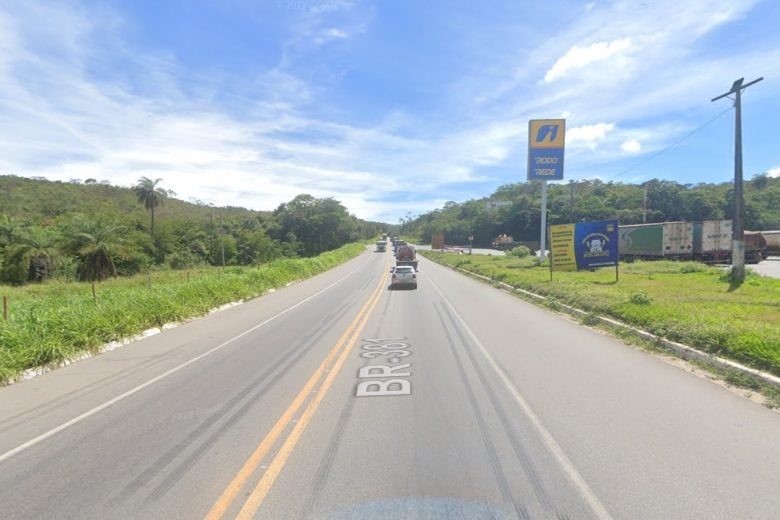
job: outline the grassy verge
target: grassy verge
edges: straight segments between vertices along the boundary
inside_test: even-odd
[[[157,272],[147,275],[111,280],[95,284],[95,300],[90,284],[55,282],[18,288],[0,287],[3,294],[9,296],[9,320],[0,320],[0,382],[5,383],[29,368],[56,364],[85,352],[95,352],[106,343],[135,335],[149,328],[180,320],[203,315],[215,307],[238,300],[252,298],[293,281],[313,276],[355,257],[365,250],[364,244],[352,244],[313,258],[278,260],[259,267],[229,267],[223,272],[216,268],[181,271]]]
[[[732,290],[723,270],[691,262],[635,262],[620,265],[619,283],[614,283],[614,269],[605,269],[593,272],[556,272],[551,283],[548,267],[537,265],[534,256],[525,258],[446,254],[421,251],[423,255],[445,265],[462,268],[547,297],[553,302],[562,302],[592,313],[611,317],[669,339],[701,349],[780,376],[780,280],[749,274],[741,287]]]

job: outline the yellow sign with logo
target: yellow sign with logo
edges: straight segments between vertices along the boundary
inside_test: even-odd
[[[541,119],[539,120],[529,120],[527,180],[531,181],[535,180],[550,181],[563,179],[564,167],[565,119]]]
[[[529,147],[532,149],[564,148],[565,136],[565,119],[543,119],[539,120],[529,120]]]

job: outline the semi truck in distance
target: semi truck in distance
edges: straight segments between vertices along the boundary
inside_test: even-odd
[[[417,272],[418,268],[418,262],[416,258],[416,251],[414,247],[410,245],[397,245],[395,254],[396,262],[396,266],[408,265],[413,267]]]

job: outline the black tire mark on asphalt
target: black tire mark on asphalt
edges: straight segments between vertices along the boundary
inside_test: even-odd
[[[546,510],[555,512],[559,519],[567,517],[556,511],[545,489],[538,472],[525,449],[520,441],[518,436],[508,417],[506,410],[500,403],[495,391],[482,370],[463,332],[445,305],[441,307],[449,319],[478,377],[488,396],[492,406],[496,412],[506,436],[510,443],[517,458],[524,470],[539,501]]]
[[[97,380],[85,386],[73,390],[67,393],[60,395],[52,401],[37,407],[8,417],[0,421],[0,427],[11,421],[33,414],[43,414],[53,409],[59,408],[62,404],[80,396],[91,392],[91,390],[105,382],[110,380],[120,382],[168,357],[182,349],[204,339],[199,337],[199,339],[187,342],[168,351],[150,356],[144,361],[137,364],[132,368],[117,374],[110,375]],[[0,433],[6,431],[26,421],[22,420],[10,425],[6,428],[0,429]]]
[[[354,396],[349,396],[343,406],[328,448],[323,455],[316,473],[311,491],[302,509],[296,517],[303,519],[310,518],[315,506],[321,495],[334,460],[342,441],[344,432],[353,412],[355,400]]]
[[[529,519],[528,512],[524,506],[516,502],[513,496],[507,479],[502,467],[489,432],[472,387],[470,383],[460,356],[455,347],[452,336],[437,304],[435,309],[440,321],[455,361],[477,423],[492,467],[498,483],[503,498],[505,502],[512,505],[518,518],[523,519]]]
[[[323,318],[318,327],[313,327],[297,346],[281,357],[270,367],[250,382],[237,394],[220,409],[204,419],[198,427],[159,458],[125,487],[119,499],[124,500],[137,492],[152,479],[164,472],[168,475],[149,493],[146,500],[156,500],[163,496],[178,480],[182,472],[190,468],[206,453],[207,447],[212,445],[222,434],[243,417],[246,411],[274,385],[305,355],[321,335],[320,331],[344,315],[351,304],[346,301],[342,306]],[[226,417],[224,422],[194,448],[194,443],[206,432]],[[189,447],[191,453],[172,468],[168,467]],[[235,408],[242,400],[243,404]]]

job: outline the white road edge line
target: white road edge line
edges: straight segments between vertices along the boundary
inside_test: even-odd
[[[432,280],[427,279],[440,295],[453,314],[478,347],[493,369],[497,373],[516,401],[528,417],[548,448],[569,478],[578,489],[596,516],[601,520],[612,520],[611,516],[598,498],[549,431],[544,426],[539,418],[533,411],[529,404],[522,396],[503,369],[499,366],[453,306],[438,287]]]
[[[55,435],[101,411],[125,399],[200,360],[223,348],[238,339],[256,330],[327,291],[356,272],[352,271],[314,294],[289,307],[260,323],[229,339],[204,353],[197,356],[143,383],[84,413],[0,455],[0,463],[39,443]]]

